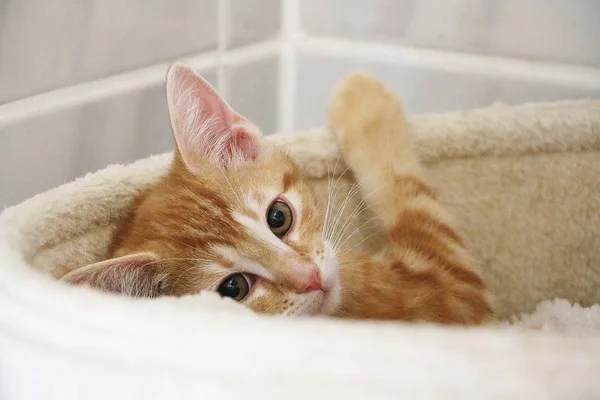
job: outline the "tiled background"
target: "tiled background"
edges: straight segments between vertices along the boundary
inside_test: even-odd
[[[600,97],[600,1],[592,0],[343,0],[0,0],[0,208],[114,162],[126,162],[172,148],[162,83],[168,63],[182,57],[214,83],[237,110],[259,123],[265,133],[311,127],[323,123],[326,101],[333,86],[347,72],[358,69],[374,73],[400,95],[410,113],[435,112],[488,105],[496,101],[515,103],[585,97]]]

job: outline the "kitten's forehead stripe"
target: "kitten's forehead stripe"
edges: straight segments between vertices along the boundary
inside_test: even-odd
[[[190,174],[180,173],[179,175],[166,177],[170,185],[159,193],[161,206],[152,207],[152,218],[148,218],[149,228],[144,231],[147,240],[156,240],[181,247],[181,251],[185,254],[193,254],[195,249],[205,249],[212,244],[232,245],[239,240],[239,225],[231,214],[229,199],[225,197],[228,192],[222,193],[215,187],[209,187],[210,183],[205,182]]]
[[[200,184],[195,176],[186,176],[185,179],[176,180],[175,185],[181,185],[182,191],[195,197],[211,204],[220,209],[224,210],[228,208],[228,204],[226,200],[216,189],[211,187],[207,184]]]
[[[271,246],[283,252],[289,252],[290,250],[287,246],[272,233],[266,224],[260,222],[249,218],[241,214],[236,214],[234,217],[236,221],[244,227],[246,232],[257,241]]]

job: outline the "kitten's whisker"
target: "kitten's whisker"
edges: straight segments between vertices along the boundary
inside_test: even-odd
[[[362,229],[366,225],[374,220],[380,218],[377,215],[371,218],[353,231],[344,241],[345,242],[340,243],[340,239],[342,236],[342,234],[347,228],[356,218],[360,213],[362,211],[369,208],[371,206],[378,204],[384,200],[380,200],[375,202],[370,202],[370,204],[366,205],[367,199],[372,196],[395,179],[393,177],[387,181],[382,183],[381,185],[374,189],[369,193],[363,196],[363,198],[357,207],[355,207],[355,211],[351,214],[351,218],[348,219],[342,228],[341,232],[336,238],[336,240],[332,246],[337,251],[343,247],[349,239]],[[378,232],[374,232],[362,240],[357,244],[352,247],[352,249],[361,244],[366,240],[376,234]],[[359,208],[364,206],[360,211]],[[375,228],[374,226],[369,229]],[[347,221],[351,221],[350,223]]]
[[[335,230],[336,223],[339,213],[339,208],[336,210],[334,215],[334,206],[340,190],[344,185],[336,188],[332,194],[332,199],[331,203],[329,219],[328,224],[328,228],[325,236],[326,236],[327,240],[330,240]]]
[[[148,266],[156,264],[161,262],[163,260],[153,260],[155,261],[150,261],[140,266],[139,269],[142,269]]]
[[[333,190],[335,191],[333,200],[335,201],[335,198],[339,192],[339,189],[341,189],[341,187],[338,188],[338,185],[341,179],[344,175],[349,169],[351,167],[347,166],[345,170],[338,177],[334,185],[334,189]],[[326,237],[327,237],[331,234],[331,230],[329,228],[326,233]],[[338,160],[336,160],[336,164],[334,168],[337,168],[337,161],[339,161],[339,157],[338,155]],[[332,205],[333,207],[333,203],[331,203]],[[335,169],[334,172],[335,174]]]
[[[171,237],[170,240],[171,241],[175,242],[179,244],[181,244],[191,249],[196,250],[197,250],[197,248],[189,244],[177,239]]]
[[[330,209],[332,207],[331,196],[331,173],[335,174],[339,160],[341,156],[341,152],[339,152],[335,162],[333,172],[330,171],[330,166],[329,162],[327,165],[328,169],[328,195],[326,212],[324,225],[325,231],[326,232],[327,231],[329,219]]]
[[[339,230],[339,231],[332,243],[332,245],[336,250],[340,248],[340,242],[347,238],[346,234],[348,230],[352,225],[357,218],[358,218],[358,214],[352,218],[348,220],[348,225],[344,226],[344,228]]]
[[[371,238],[373,236],[379,233],[377,231],[370,234],[365,237],[359,242],[354,245],[350,248],[344,251],[341,255],[342,257],[346,255],[359,246],[367,240]],[[375,228],[376,227],[371,227],[371,229]]]
[[[371,202],[371,204],[367,204],[367,196],[362,197],[364,198],[361,201],[354,209],[340,230],[338,234],[335,239],[334,244],[343,236],[343,234],[351,224],[360,214],[366,210],[368,210],[370,206],[380,203],[382,200],[375,202]],[[372,194],[376,191],[374,191],[370,194]]]
[[[329,240],[333,226],[332,223],[335,219],[335,215],[333,215],[333,208],[336,197],[337,199],[337,194],[339,191],[334,185],[334,189],[333,190],[329,192],[328,197],[332,200],[329,203],[330,211],[329,209],[328,223],[327,228],[324,233],[324,237],[328,240]]]
[[[338,209],[334,217],[334,223],[332,231],[328,233],[330,234],[328,240],[332,238],[339,223],[339,219],[340,219],[346,206],[351,199],[358,193],[360,189],[358,183],[354,182],[351,187],[344,200]]]
[[[329,209],[331,201],[331,192],[330,194],[331,184],[330,167],[328,162],[327,167],[328,187],[327,191],[328,197],[327,195],[327,200],[325,210],[324,220],[323,224],[323,238],[325,238],[325,234],[324,234],[327,230],[328,220]]]
[[[366,200],[364,197],[354,208],[342,226],[335,238],[334,243],[337,243],[343,235],[346,230],[357,217],[364,211],[369,208],[366,205]]]
[[[393,178],[383,183],[369,193],[363,196],[362,200],[359,203],[355,208],[346,222],[343,226],[339,234],[337,235],[336,240],[341,236],[349,224],[354,221],[356,215],[353,214],[357,213],[359,214],[363,211],[380,202],[381,201],[374,202],[370,202],[369,199],[370,197],[393,181],[394,178]],[[359,181],[355,182],[360,186]],[[369,202],[369,204],[366,203]]]
[[[166,258],[150,261],[140,266],[140,268],[141,268],[155,264],[168,261],[195,261],[210,262],[214,260],[208,259],[196,258],[182,257],[180,258],[174,257],[172,258]]]
[[[336,250],[342,248],[351,237],[355,234],[360,231],[368,224],[375,220],[379,219],[379,216],[374,216],[355,229],[351,234],[347,236],[345,240],[340,244],[341,243],[337,243],[334,247]],[[377,227],[370,227],[372,229]]]
[[[354,209],[344,224],[335,237],[334,243],[337,243],[343,236],[343,235],[346,230],[351,224],[361,213],[369,208],[367,204],[368,197],[374,194],[378,190],[388,183],[383,183],[380,187],[363,197],[363,198],[359,203]],[[378,202],[372,203],[371,201],[371,205],[379,203]],[[360,185],[357,181],[356,184]],[[336,247],[335,244],[332,246]]]
[[[346,236],[345,235],[347,231],[350,227],[359,214],[357,214],[337,237],[335,242],[332,245],[336,251],[342,248],[345,243],[355,234],[358,232],[367,224],[378,218],[377,216],[373,217],[354,230],[350,235]]]
[[[338,212],[336,215],[336,227],[339,222],[338,220],[346,205],[347,201],[351,200],[353,196],[357,194],[360,190],[361,185],[362,181],[357,180],[354,183],[352,188],[346,197],[344,201],[338,210]],[[383,183],[377,188],[368,194],[363,196],[363,198],[359,204],[361,207],[367,201],[369,197],[392,181],[392,179]]]
[[[193,261],[204,262],[208,262],[215,261],[207,258],[183,257],[174,257],[172,258],[166,258],[159,260],[162,261]]]
[[[331,238],[332,247],[336,247],[336,243],[340,240],[347,228],[349,226],[360,216],[362,211],[364,211],[364,208],[361,208],[361,204],[357,204],[353,210],[342,225],[340,226],[341,217],[336,221],[335,230]],[[355,192],[348,197],[353,197],[359,192]]]
[[[352,213],[348,216],[342,226],[336,225],[336,231],[331,240],[332,245],[335,249],[337,247],[336,244],[344,234],[348,226],[349,226],[360,216],[360,212],[364,211],[364,208],[361,210],[360,205],[356,205]]]

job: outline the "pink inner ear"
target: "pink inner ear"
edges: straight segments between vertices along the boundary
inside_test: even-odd
[[[193,107],[186,111],[193,112],[199,114],[201,120],[205,120],[209,118],[215,118],[219,119],[224,128],[230,129],[234,121],[234,115],[233,111],[212,86],[199,75],[189,68],[181,66],[175,66],[174,77],[176,84],[180,89],[178,92],[185,97],[177,100],[176,104],[183,103],[182,107],[201,106],[198,108]],[[204,103],[202,104],[193,104],[195,103]]]
[[[249,133],[242,128],[235,128],[233,138],[233,146],[239,150],[246,158],[253,160],[259,155],[259,147],[258,138],[254,135]]]
[[[192,170],[196,170],[203,161],[209,161],[225,168],[229,167],[233,160],[241,159],[255,159],[259,152],[258,137],[260,133],[257,128],[242,116],[235,113],[228,104],[224,101],[210,84],[192,70],[182,65],[175,65],[170,70],[167,79],[167,94],[173,129],[179,150],[187,166]]]

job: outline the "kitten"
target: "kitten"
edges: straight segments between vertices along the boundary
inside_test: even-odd
[[[144,297],[167,295],[183,296],[210,289],[242,303],[256,312],[291,316],[314,315],[467,324],[478,324],[491,320],[492,314],[484,284],[477,273],[461,239],[452,228],[432,189],[422,181],[420,168],[408,138],[400,104],[378,81],[364,75],[351,75],[336,92],[330,107],[330,121],[346,161],[353,172],[370,207],[383,220],[387,241],[378,255],[336,251],[324,229],[325,210],[308,181],[303,180],[300,170],[283,150],[262,147],[257,127],[230,107],[205,80],[184,65],[174,65],[168,72],[166,88],[169,112],[176,145],[172,166],[164,179],[137,197],[133,214],[115,236],[110,259],[76,269],[61,279],[76,284],[87,284],[103,290]]]

